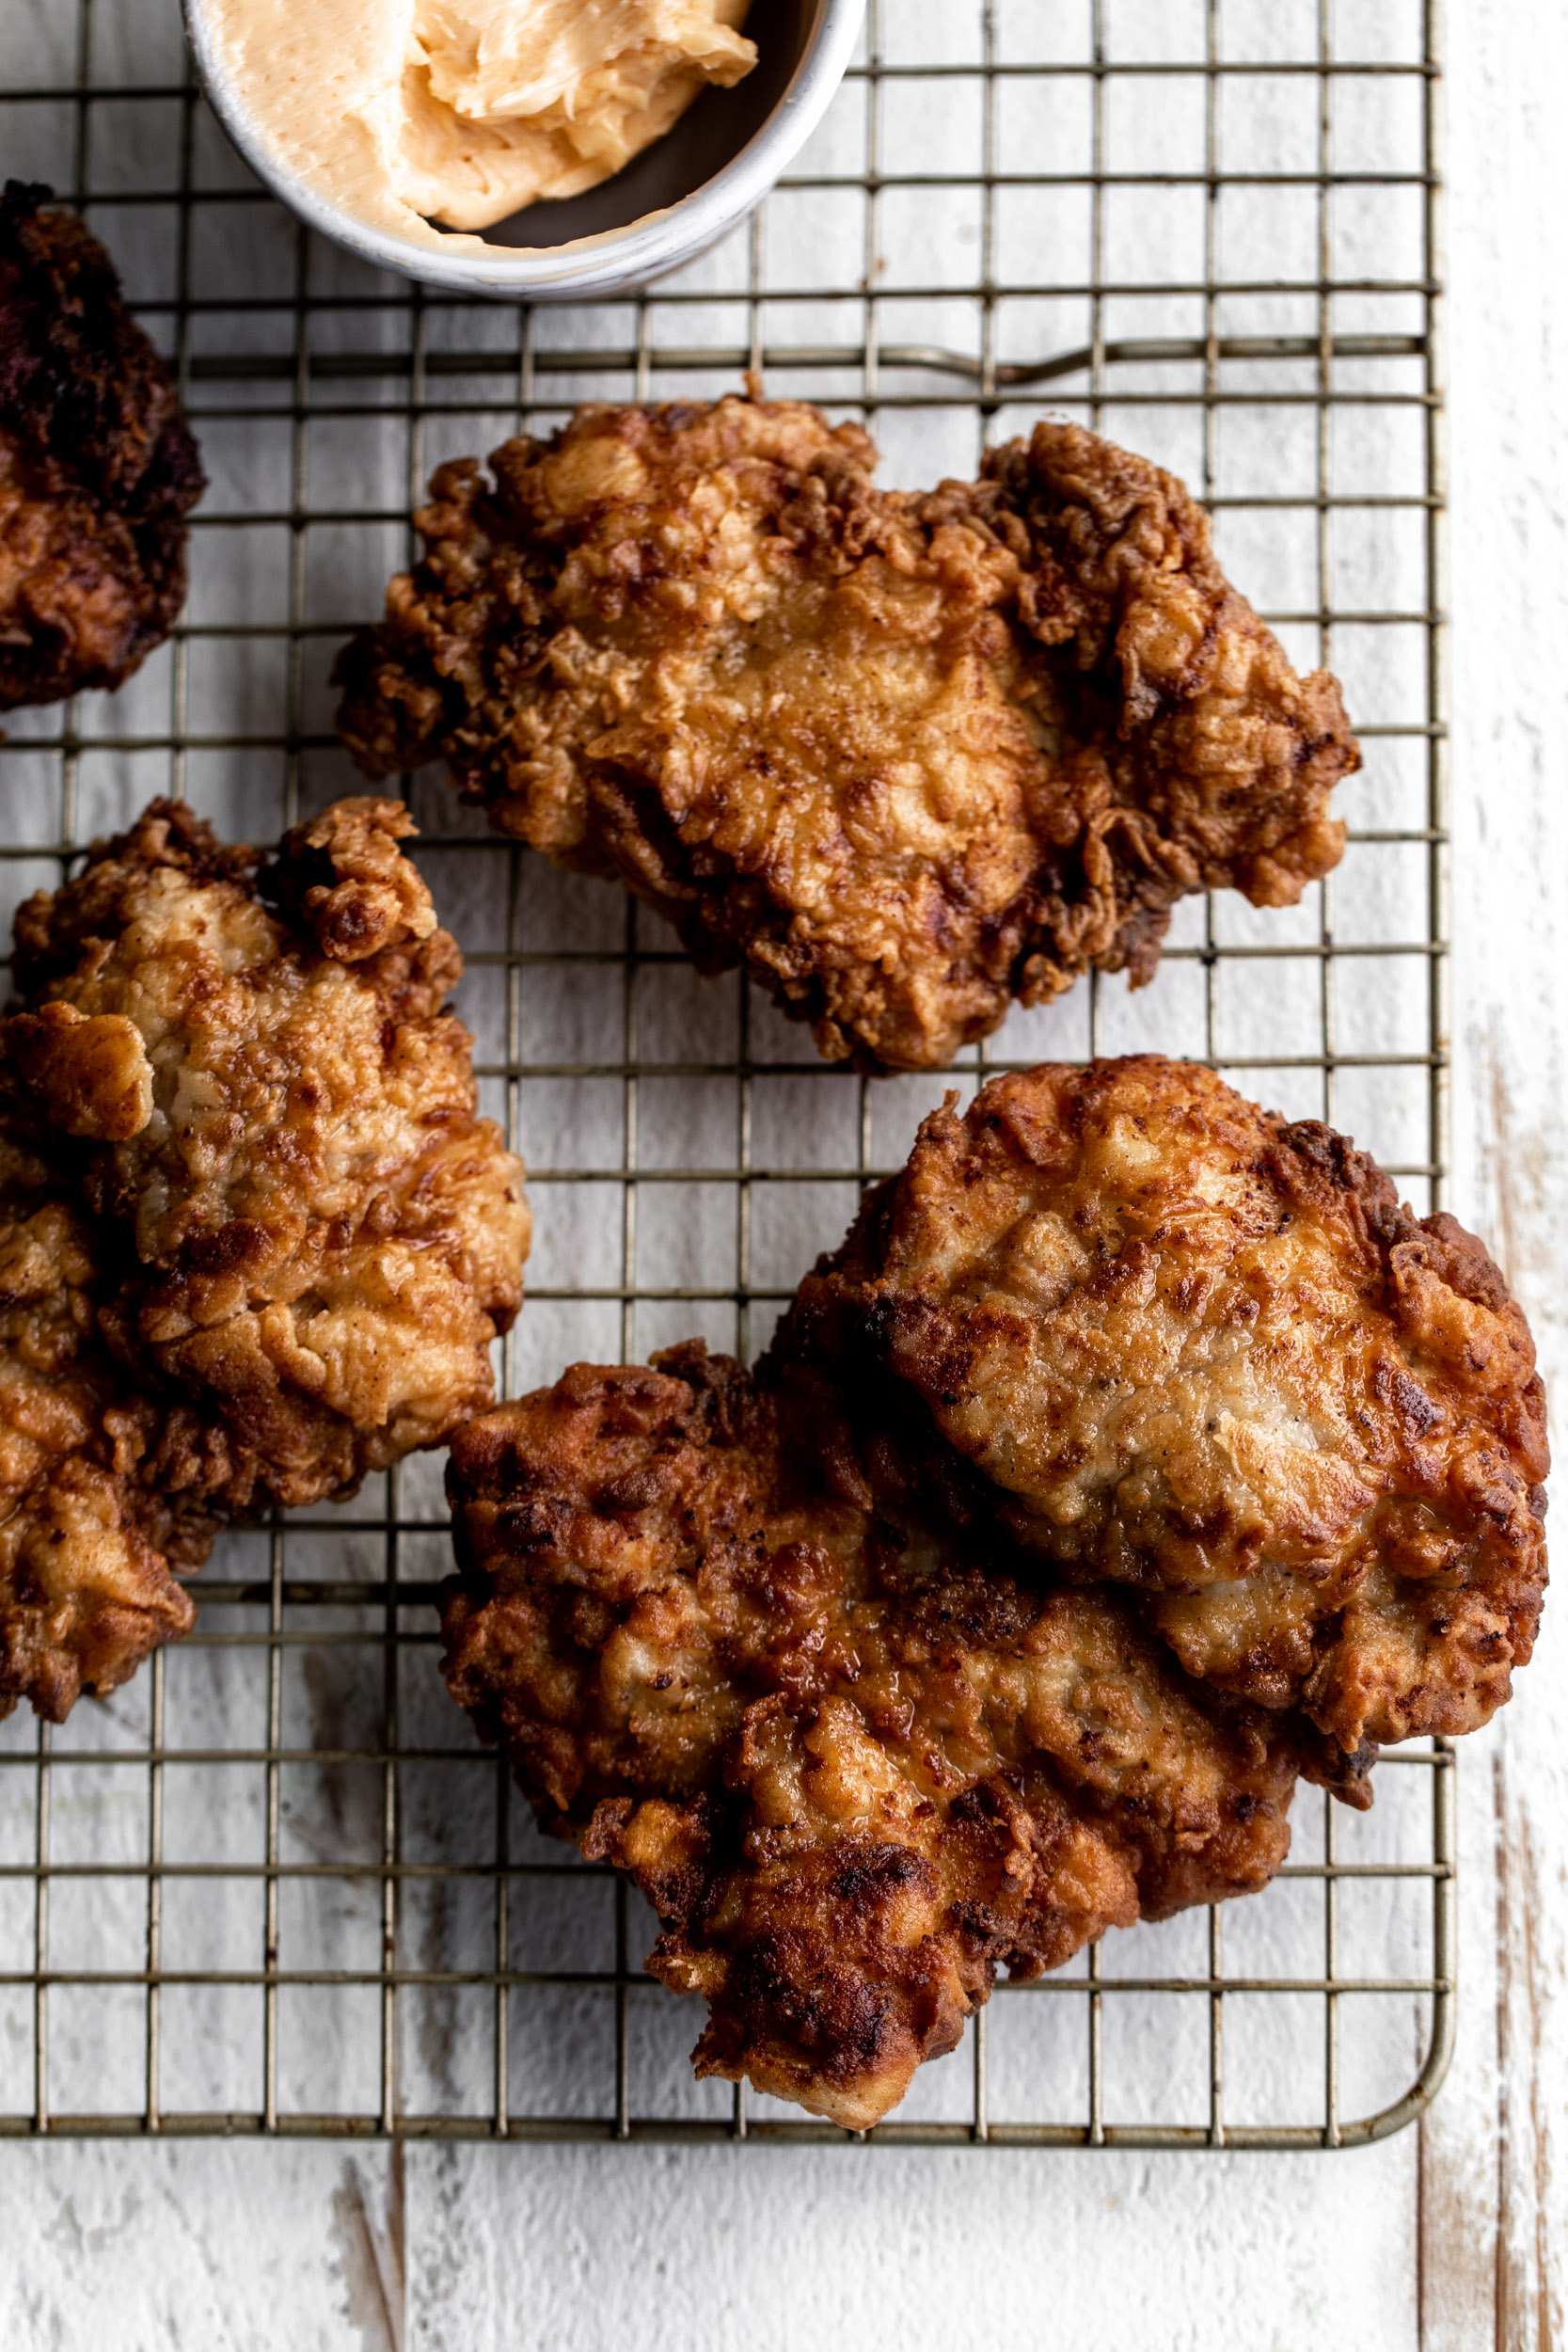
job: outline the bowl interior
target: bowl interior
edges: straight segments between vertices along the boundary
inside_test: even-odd
[[[578,239],[621,230],[688,197],[712,180],[742,151],[779,104],[806,52],[822,8],[822,0],[752,0],[743,29],[758,47],[758,64],[735,88],[707,87],[664,138],[657,141],[617,175],[575,199],[537,203],[483,231],[488,243],[533,250],[564,246]]]

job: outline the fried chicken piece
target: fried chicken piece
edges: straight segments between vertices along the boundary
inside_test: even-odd
[[[156,801],[126,834],[94,847],[77,879],[18,912],[13,973],[20,995],[0,1019],[5,1136],[30,1185],[0,1230],[0,1259],[15,1265],[1,1300],[0,1394],[10,1400],[17,1463],[6,1483],[24,1509],[0,1534],[39,1554],[27,1525],[55,1492],[87,1495],[110,1533],[95,1550],[84,1502],[40,1587],[37,1568],[0,1590],[0,1708],[24,1691],[44,1712],[62,1713],[80,1684],[112,1688],[154,1642],[189,1626],[190,1609],[163,1564],[193,1565],[218,1519],[350,1494],[364,1475],[436,1442],[493,1396],[488,1349],[515,1314],[530,1228],[519,1163],[477,1111],[468,1032],[444,1007],[462,968],[400,839],[414,829],[400,803],[345,800],[287,835],[275,858],[224,845],[182,805]]]
[[[953,1507],[1073,1579],[1123,1586],[1188,1674],[1273,1709],[1300,1709],[1357,1773],[1376,1744],[1476,1728],[1510,1697],[1512,1669],[1528,1660],[1546,1581],[1543,1524],[1547,1452],[1543,1392],[1528,1326],[1481,1244],[1446,1214],[1417,1219],[1375,1165],[1326,1127],[1259,1111],[1204,1068],[1150,1056],[995,1079],[960,1117],[954,1097],[926,1122],[906,1170],[869,1200],[843,1249],[804,1283],[776,1347],[875,1385],[915,1453],[951,1456]]]
[[[557,1385],[468,1424],[448,1471],[460,1574],[445,1597],[446,1677],[483,1737],[501,1743],[544,1822],[627,1871],[662,1917],[652,1971],[710,2004],[697,2071],[740,2077],[852,2126],[884,2115],[922,2058],[950,2048],[999,1967],[1036,1975],[1105,1930],[1264,1884],[1287,1851],[1286,1809],[1299,1771],[1361,1805],[1378,1742],[1472,1729],[1504,1702],[1532,1643],[1544,1589],[1544,1411],[1527,1326],[1480,1244],[1444,1215],[1418,1220],[1370,1160],[1323,1126],[1261,1112],[1201,1067],[1144,1057],[1006,1077],[927,1119],[906,1170],[870,1195],[845,1245],[809,1276],[753,1375],[689,1344],[644,1369],[576,1366]]]
[[[122,304],[117,274],[102,246],[70,212],[42,210],[49,189],[10,181],[0,202],[0,709],[55,701],[85,688],[117,688],[166,636],[185,599],[185,516],[206,487],[197,447],[183,419],[169,371]]]
[[[477,1120],[469,1033],[444,1006],[462,973],[461,958],[398,841],[415,828],[399,802],[348,799],[295,829],[264,866],[249,848],[227,849],[182,804],[155,802],[127,834],[95,849],[81,874],[60,893],[36,895],[17,914],[14,974],[21,993],[7,1024],[70,1018],[123,1033],[126,1062],[67,1103],[57,1059],[47,1111],[85,1143],[81,1182],[92,1210],[125,1236],[134,1268],[99,1321],[123,1361],[149,1365],[211,1419],[201,1483],[231,1511],[316,1502],[446,1434],[491,1397],[488,1346],[515,1316],[529,1225],[519,1167],[491,1121]]]
[[[171,1506],[140,1476],[144,1467],[156,1474],[160,1417],[132,1375],[110,1357],[97,1334],[94,1302],[103,1292],[92,1221],[79,1211],[48,1196],[51,1175],[44,1163],[8,1138],[0,1138],[0,1718],[24,1695],[48,1721],[62,1721],[84,1686],[106,1692],[124,1681],[150,1649],[189,1630],[196,1613],[169,1565],[196,1568],[207,1555],[211,1527],[199,1517]]]
[[[703,971],[742,963],[787,1011],[811,1023],[821,1053],[871,1070],[939,1067],[1023,1003],[1052,998],[1091,967],[1150,978],[1175,900],[1200,888],[1239,887],[1256,905],[1288,905],[1341,856],[1343,827],[1327,813],[1332,787],[1359,764],[1335,680],[1320,672],[1304,680],[1213,562],[1207,520],[1175,479],[1077,426],[1048,422],[987,457],[981,480],[915,496],[873,487],[874,444],[806,405],[725,399],[711,406],[587,407],[549,441],[512,440],[492,457],[493,485],[471,460],[440,469],[420,516],[425,558],[391,583],[385,620],[343,649],[340,728],[361,768],[381,776],[441,755],[496,825],[578,871],[620,878],[668,918]]]
[[[833,1390],[780,1366],[759,1381],[693,1343],[644,1368],[576,1366],[554,1387],[472,1422],[455,1439],[448,1477],[461,1575],[445,1597],[445,1671],[455,1697],[505,1750],[544,1823],[626,1870],[661,1915],[652,1973],[708,2001],[697,2073],[741,2078],[851,2128],[871,2126],[903,2095],[918,2062],[952,2049],[1002,1964],[1024,1979],[1059,1964],[1104,1929],[1263,1885],[1284,1859],[1295,1764],[1290,1734],[1262,1711],[1202,1692],[1139,1629],[1127,1596],[1031,1587],[1027,1556],[991,1543],[983,1554],[912,1517],[897,1462],[858,1448]]]

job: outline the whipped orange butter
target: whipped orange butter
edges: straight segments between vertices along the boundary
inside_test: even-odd
[[[324,197],[368,225],[446,249],[483,249],[483,238],[443,236],[430,222],[477,231],[541,199],[576,196],[611,175],[669,129],[706,84],[733,85],[752,69],[757,51],[740,33],[749,0],[204,0],[214,53],[254,126],[279,163]]]

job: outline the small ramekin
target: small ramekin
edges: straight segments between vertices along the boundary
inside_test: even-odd
[[[539,246],[506,245],[492,256],[430,248],[360,222],[297,178],[273,152],[248,114],[243,94],[215,56],[204,0],[183,0],[187,30],[205,93],[232,143],[258,179],[311,229],[373,265],[452,293],[515,301],[611,297],[630,293],[683,266],[726,235],[768,193],[818,125],[851,60],[866,0],[754,0],[746,27],[759,42],[787,40],[799,52],[793,71],[766,118],[732,156],[689,192],[672,202],[570,241]],[[623,183],[633,203],[641,183],[643,201],[659,150],[679,139],[695,108],[621,175],[573,204],[594,204],[600,217]],[[732,91],[705,93],[696,106],[709,105],[707,130],[722,122],[708,101],[735,100],[747,87],[744,81]],[[530,215],[526,211],[484,234],[525,235]],[[564,207],[536,208],[560,222]]]

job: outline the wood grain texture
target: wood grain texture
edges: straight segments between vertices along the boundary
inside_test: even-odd
[[[107,2352],[383,2352],[366,2253],[350,2214],[356,2180],[372,2234],[385,2240],[390,2205],[388,2152],[383,2149],[288,2148],[192,2143],[136,2149],[98,2142],[0,2150],[0,2201],[5,2249],[0,2259],[0,2342],[34,2352],[60,2352],[89,2344]]]
[[[1568,20],[1559,7],[1477,0],[1452,12],[1449,56],[1454,858],[1455,1208],[1489,1236],[1536,1332],[1551,1404],[1554,1453],[1568,1450],[1568,1297],[1562,1280],[1568,1191],[1568,971],[1562,944],[1568,888],[1568,805],[1561,646],[1568,623],[1568,508],[1560,390],[1568,358],[1568,159],[1559,128],[1568,82]],[[1557,1702],[1568,1666],[1568,1624],[1554,1595],[1536,1658],[1509,1712],[1465,1754],[1461,2043],[1451,2081],[1422,2130],[1422,2352],[1547,2352],[1568,2330],[1568,1783]]]

